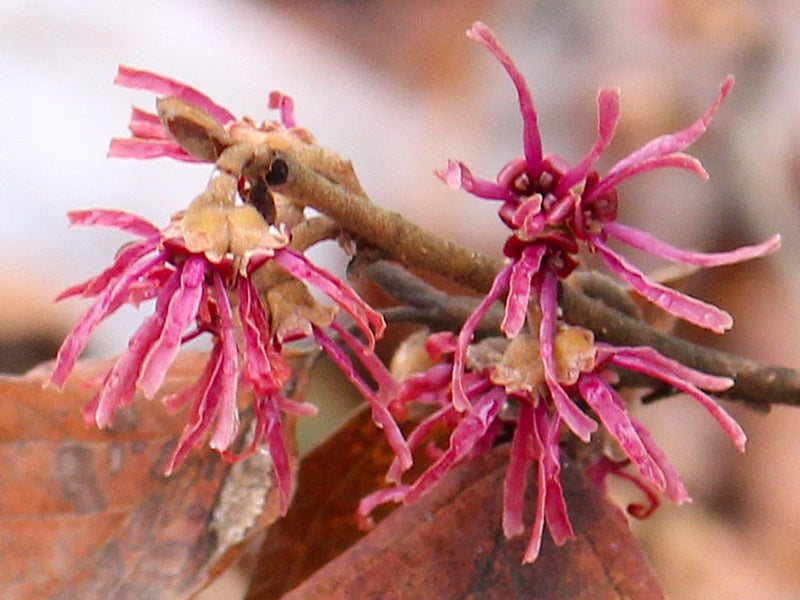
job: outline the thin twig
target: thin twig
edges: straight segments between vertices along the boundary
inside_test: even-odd
[[[340,225],[333,220],[325,216],[319,216],[304,221],[292,228],[292,234],[291,247],[296,250],[303,251],[318,243],[326,240],[333,239],[338,236],[342,229]]]
[[[384,260],[370,260],[360,253],[350,265],[350,272],[366,278],[382,288],[385,292],[402,305],[395,310],[384,311],[384,315],[397,322],[417,322],[428,326],[436,330],[450,330],[456,333],[479,303],[479,299],[447,294],[412,274],[396,263]],[[495,303],[476,329],[476,337],[481,338],[498,334],[504,311],[501,304]]]
[[[439,274],[478,291],[488,290],[502,261],[465,248],[457,244],[440,238],[431,232],[408,221],[399,213],[386,210],[373,204],[366,196],[355,194],[299,163],[293,157],[276,152],[273,160],[282,160],[288,165],[288,176],[286,182],[273,188],[300,204],[312,207],[338,222],[341,226],[370,244],[383,249],[400,263]]]

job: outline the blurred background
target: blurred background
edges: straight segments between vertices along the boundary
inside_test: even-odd
[[[600,171],[653,137],[687,126],[711,104],[725,75],[734,73],[738,83],[707,133],[692,149],[712,175],[708,182],[678,171],[653,173],[624,184],[621,191],[621,221],[642,227],[678,246],[720,251],[782,233],[785,245],[778,256],[750,265],[699,273],[686,282],[688,291],[729,310],[737,326],[722,339],[682,327],[681,335],[763,361],[800,368],[798,325],[800,274],[794,264],[800,248],[800,34],[800,4],[792,0],[603,0],[464,0],[457,2],[362,0],[191,1],[153,0],[134,3],[3,0],[0,4],[0,204],[0,371],[19,371],[52,356],[70,321],[86,307],[75,302],[56,307],[51,300],[61,289],[104,268],[126,237],[111,231],[67,229],[67,210],[101,206],[129,209],[162,224],[203,189],[210,169],[165,160],[149,162],[104,159],[110,136],[125,136],[131,102],[152,110],[153,97],[111,86],[118,62],[164,73],[192,84],[235,113],[265,119],[267,93],[277,88],[295,97],[297,119],[327,145],[352,159],[362,183],[375,201],[451,238],[497,255],[506,234],[490,203],[448,189],[432,175],[451,157],[464,160],[476,174],[489,177],[520,151],[520,122],[514,89],[502,69],[481,46],[465,38],[464,31],[476,18],[489,23],[527,77],[537,103],[546,151],[575,161],[595,141],[595,94],[601,84],[622,88],[622,121]],[[768,417],[732,407],[751,438],[746,455],[738,455],[710,418],[686,399],[676,398],[639,411],[683,476],[695,503],[682,507],[663,506],[648,522],[634,524],[671,598],[800,599],[800,476],[800,411],[775,408]],[[91,351],[102,356],[122,350],[141,316],[131,309],[98,331]],[[339,252],[330,247],[317,257],[335,270],[343,265]],[[638,265],[653,270],[663,265],[630,252]]]

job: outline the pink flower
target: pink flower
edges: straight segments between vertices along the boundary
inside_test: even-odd
[[[117,409],[130,404],[137,389],[150,399],[156,396],[182,344],[202,334],[210,334],[213,345],[205,370],[194,385],[163,400],[170,409],[191,403],[189,419],[165,472],[170,474],[206,436],[211,447],[233,461],[256,451],[265,441],[273,461],[283,511],[287,510],[292,484],[288,450],[283,437],[282,414],[313,415],[317,407],[288,399],[281,392],[293,373],[281,350],[286,341],[312,336],[363,394],[404,468],[411,465],[411,454],[388,406],[397,392],[396,382],[373,353],[375,342],[386,329],[382,316],[363,301],[353,289],[288,246],[291,238],[285,217],[303,218],[297,207],[276,206],[266,187],[256,190],[258,183],[246,179],[237,160],[248,160],[261,144],[309,146],[312,136],[294,124],[292,99],[275,91],[270,97],[270,106],[281,110],[281,122],[254,123],[248,119],[240,120],[195,89],[157,74],[120,66],[116,83],[169,96],[158,101],[160,117],[136,108],[131,121],[132,138],[112,141],[110,156],[137,158],[169,157],[185,161],[220,162],[206,190],[163,230],[142,218],[126,212],[102,209],[71,212],[71,224],[113,226],[141,238],[120,250],[113,264],[99,275],[62,293],[59,299],[79,295],[95,299],[62,345],[49,383],[62,388],[95,327],[122,306],[155,299],[154,311],[131,338],[128,348],[105,377],[97,394],[84,410],[86,421],[109,428]],[[250,448],[238,456],[231,451],[239,428],[239,394],[249,391],[256,421]],[[346,352],[325,331],[329,326],[362,363],[378,386],[376,391],[359,376]],[[335,320],[336,307],[344,309],[366,340],[366,344]],[[321,306],[311,296],[305,284],[314,286],[336,303],[334,308]],[[228,148],[241,154],[225,157]]]
[[[460,332],[453,381],[454,402],[461,411],[468,405],[460,379],[467,346],[474,336],[475,328],[489,307],[507,293],[505,318],[500,328],[510,337],[516,336],[525,325],[530,297],[537,298],[541,312],[539,328],[546,376],[562,418],[579,437],[586,440],[595,426],[571,408],[553,373],[551,342],[556,320],[557,283],[572,272],[579,263],[578,253],[582,245],[599,254],[609,268],[650,301],[679,318],[719,333],[732,326],[731,317],[720,309],[653,281],[608,246],[606,241],[609,236],[668,260],[703,266],[715,266],[735,263],[770,254],[778,249],[781,237],[775,236],[761,244],[721,253],[704,254],[677,249],[645,233],[617,222],[617,185],[632,176],[658,168],[673,167],[688,169],[707,177],[699,161],[681,152],[703,133],[733,85],[732,77],[725,80],[716,101],[700,119],[682,131],[657,138],[620,161],[602,179],[592,168],[611,140],[619,117],[619,90],[602,88],[598,96],[598,140],[583,159],[571,166],[558,156],[544,155],[533,98],[522,75],[489,29],[477,21],[466,34],[486,46],[505,68],[517,90],[523,122],[523,156],[512,160],[500,171],[495,181],[478,179],[461,163],[451,160],[445,170],[436,173],[448,184],[483,198],[503,201],[498,215],[513,231],[503,250],[510,262],[498,275],[491,290]]]
[[[286,233],[264,224],[260,243],[249,249],[247,258],[239,264],[230,251],[217,261],[211,260],[202,252],[191,252],[182,231],[184,215],[179,215],[165,231],[136,215],[114,210],[91,210],[70,212],[71,224],[112,226],[142,238],[122,249],[111,266],[97,276],[62,293],[59,299],[80,295],[95,299],[60,347],[50,384],[62,388],[95,327],[126,303],[136,305],[155,297],[155,312],[147,318],[130,340],[128,349],[106,375],[97,394],[85,409],[85,419],[103,428],[111,426],[116,410],[131,403],[137,388],[148,398],[155,397],[182,343],[207,332],[213,339],[213,348],[203,374],[193,386],[164,400],[171,409],[192,402],[191,414],[166,471],[169,475],[193,448],[209,433],[211,447],[228,455],[238,430],[237,392],[244,387],[252,392],[257,424],[250,452],[265,438],[272,456],[284,503],[288,502],[290,479],[288,456],[281,431],[281,413],[308,415],[317,412],[314,406],[289,400],[280,392],[291,376],[291,368],[281,353],[282,340],[277,336],[251,275],[270,261],[294,277],[318,287],[349,313],[371,341],[383,331],[383,320],[346,285],[286,246],[289,240]],[[257,220],[262,217],[250,206],[233,209],[232,214],[246,213]],[[387,402],[372,393],[376,412],[384,414]],[[366,354],[370,354],[358,340],[349,341]]]
[[[407,439],[412,450],[427,440],[433,429],[444,424],[452,429],[447,450],[428,449],[433,463],[410,484],[400,483],[404,468],[396,459],[386,477],[397,485],[364,498],[358,508],[361,525],[370,526],[369,514],[376,506],[390,501],[410,504],[435,485],[456,466],[490,449],[497,438],[513,426],[513,436],[504,485],[503,528],[507,538],[524,533],[523,509],[528,468],[535,464],[538,479],[536,512],[523,561],[532,563],[538,556],[545,522],[556,545],[574,537],[559,479],[563,406],[559,408],[544,370],[535,368],[545,347],[532,336],[522,335],[510,341],[490,338],[470,347],[469,365],[462,379],[471,408],[463,411],[453,406],[451,384],[457,344],[451,333],[430,335],[426,347],[437,364],[425,373],[414,375],[401,384],[400,405],[423,403],[433,407]],[[703,390],[722,391],[734,383],[730,379],[702,374],[663,356],[649,348],[617,347],[595,342],[589,331],[561,324],[555,334],[555,373],[570,409],[595,422],[579,408],[578,399],[583,401],[624,451],[640,476],[632,476],[601,453],[589,471],[602,488],[608,474],[618,474],[631,480],[647,493],[654,508],[658,493],[679,504],[690,499],[679,476],[642,424],[629,414],[626,403],[610,383],[616,376],[611,365],[652,376],[694,397],[714,417],[742,451],[746,438],[740,426]],[[631,508],[633,515],[645,517],[648,510],[634,504]]]
[[[238,119],[229,111],[201,92],[183,83],[156,73],[120,65],[114,82],[120,86],[147,91],[162,97],[177,98],[197,108],[213,120],[213,124],[221,128],[215,134],[224,138],[225,143],[244,141],[255,144],[262,143],[274,135],[280,135],[285,139],[294,139],[305,144],[313,142],[313,136],[305,129],[296,125],[294,114],[294,103],[290,97],[276,91],[269,95],[269,108],[280,110],[280,121],[266,121],[258,125],[250,118]],[[146,159],[165,157],[188,162],[214,162],[207,156],[199,156],[197,152],[190,152],[176,140],[157,114],[134,107],[129,125],[132,138],[114,138],[111,143],[108,156],[115,157]],[[211,138],[214,145],[221,140]],[[218,154],[221,148],[216,148]]]

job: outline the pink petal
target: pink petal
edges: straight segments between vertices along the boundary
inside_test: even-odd
[[[596,375],[584,374],[578,382],[581,395],[600,418],[606,428],[617,441],[644,478],[651,482],[659,490],[664,492],[666,485],[665,477],[654,460],[649,454],[628,414],[624,403],[614,390],[600,377]]]
[[[161,96],[173,96],[181,99],[200,108],[213,117],[223,125],[235,120],[235,116],[226,109],[217,104],[206,95],[191,87],[178,81],[155,73],[126,66],[120,64],[114,83],[124,87],[148,91]]]
[[[486,431],[478,439],[464,459],[464,461],[469,461],[481,456],[494,448],[497,444],[498,437],[506,431],[503,423],[500,422],[499,419],[495,419],[488,423]]]
[[[728,377],[713,375],[696,370],[663,355],[651,347],[641,346],[613,346],[599,342],[595,344],[601,355],[607,353],[612,361],[633,359],[643,366],[647,365],[654,373],[664,373],[681,379],[704,390],[719,392],[727,390],[734,384],[734,380]]]
[[[641,519],[646,519],[650,517],[660,505],[660,500],[657,494],[651,488],[646,481],[636,474],[632,474],[624,469],[626,461],[617,463],[603,456],[600,460],[606,463],[604,478],[612,474],[631,483],[647,497],[647,505],[640,502],[631,502],[627,507],[627,512],[636,518]]]
[[[451,405],[447,405],[430,414],[417,424],[414,429],[408,437],[407,444],[412,453],[418,446],[430,433],[437,426],[448,423],[458,414]],[[386,480],[393,483],[400,483],[402,475],[405,469],[396,456],[392,462],[387,472]]]
[[[535,413],[536,420],[542,440],[542,456],[540,464],[547,475],[547,493],[545,507],[545,516],[550,534],[555,544],[560,546],[566,541],[575,537],[568,515],[562,488],[559,479],[561,466],[560,461],[560,453],[561,419],[557,414],[551,421],[544,404],[539,404]]]
[[[200,378],[190,386],[175,393],[162,396],[160,400],[165,406],[168,412],[173,413],[178,411],[189,402],[197,398],[204,388],[208,385],[207,381],[203,383],[203,378],[207,376],[210,377],[209,366],[213,358],[219,351],[215,348],[210,355],[203,372]]]
[[[525,323],[531,290],[531,279],[539,270],[543,258],[547,250],[547,244],[532,244],[525,247],[520,258],[514,262],[510,278],[504,318],[501,324],[501,329],[508,337],[512,338],[517,336]]]
[[[295,400],[281,396],[279,400],[279,407],[282,412],[297,416],[314,416],[318,414],[319,410],[314,404],[307,402],[299,402]]]
[[[655,362],[641,356],[637,356],[623,352],[612,357],[612,362],[622,367],[656,377],[675,388],[683,391],[695,398],[712,416],[720,425],[725,432],[733,441],[740,451],[744,451],[746,440],[746,435],[739,424],[712,398],[703,392],[690,380],[670,368],[665,368],[662,361]],[[665,356],[661,358],[668,361]]]
[[[379,428],[383,429],[385,435],[390,446],[400,461],[401,466],[403,471],[407,470],[413,462],[410,450],[399,427],[384,403],[363,379],[359,376],[345,352],[329,337],[319,328],[314,326],[313,331],[318,344],[330,357],[333,361],[358,390],[367,401],[372,409],[373,418]]]
[[[439,362],[443,355],[456,353],[457,345],[457,341],[452,332],[446,331],[430,334],[426,341],[425,346],[427,351],[434,362]]]
[[[633,287],[635,291],[653,303],[669,313],[698,326],[720,334],[731,327],[733,323],[732,317],[726,312],[712,305],[686,295],[656,282],[649,278],[608,246],[598,236],[590,236],[590,242],[598,251],[610,270],[618,275]]]
[[[441,179],[450,187],[454,189],[462,189],[475,196],[486,199],[495,200],[507,200],[511,198],[512,194],[508,187],[499,183],[479,178],[473,176],[471,172],[463,163],[452,160],[448,160],[447,168],[434,172]]]
[[[529,173],[532,179],[537,180],[542,171],[542,144],[538,124],[538,119],[534,105],[532,96],[524,78],[515,66],[510,57],[501,46],[491,30],[480,21],[476,21],[467,32],[467,36],[483,44],[501,63],[511,78],[518,94],[520,109],[523,119],[523,146]]]
[[[614,165],[608,172],[608,177],[614,177],[618,172],[629,171],[636,165],[643,163],[651,159],[662,157],[680,152],[690,145],[705,132],[714,115],[731,90],[734,84],[734,78],[729,75],[721,85],[719,93],[715,102],[700,118],[687,128],[673,134],[661,136],[652,140]]]
[[[524,526],[523,513],[528,466],[532,460],[540,458],[535,451],[535,445],[532,437],[534,433],[534,418],[533,407],[527,402],[519,402],[519,413],[510,451],[509,462],[504,481],[503,517],[502,521],[504,536],[509,539],[524,532]]]
[[[577,164],[566,172],[559,181],[554,193],[558,197],[562,196],[566,191],[585,179],[591,169],[610,143],[619,119],[619,89],[601,88],[597,96],[598,118],[598,138],[595,144],[588,154]]]
[[[95,398],[93,419],[100,428],[109,427],[112,423],[114,414],[118,408],[129,404],[133,398],[136,388],[136,383],[148,352],[162,331],[168,304],[180,285],[180,275],[176,272],[165,284],[160,292],[154,311],[142,324],[129,341],[127,350],[116,362],[105,378],[101,389]]]
[[[142,303],[156,297],[165,284],[173,274],[175,270],[174,266],[168,263],[164,263],[150,271],[130,286],[129,293],[126,303],[131,305],[137,307]]]
[[[547,500],[547,473],[543,464],[544,444],[543,437],[546,437],[546,430],[541,432],[535,413],[529,438],[531,446],[531,455],[539,461],[537,472],[537,499],[534,520],[529,541],[523,556],[523,563],[529,564],[535,561],[540,552],[545,520],[545,508]]]
[[[217,376],[217,418],[215,430],[209,444],[211,448],[221,451],[227,450],[235,438],[239,422],[237,403],[238,373],[238,351],[234,331],[234,327],[231,308],[225,284],[220,271],[214,271],[213,275],[214,293],[217,303],[219,315],[219,332],[221,348],[221,368]]]
[[[292,487],[292,475],[288,450],[284,436],[281,416],[273,399],[267,403],[264,412],[260,418],[266,420],[268,424],[266,428],[265,436],[273,464],[273,471],[275,476],[276,486],[279,492],[279,505],[281,516],[287,513]]]
[[[127,350],[116,362],[106,377],[100,390],[94,401],[93,420],[99,428],[103,429],[112,426],[114,415],[117,409],[130,404],[136,391],[136,380],[146,353],[152,343],[157,337],[161,323],[160,315],[153,314],[145,321],[130,340]]]
[[[473,338],[477,327],[494,302],[500,298],[508,286],[513,269],[513,265],[509,264],[500,271],[495,278],[490,290],[473,312],[467,319],[460,330],[454,355],[452,386],[452,396],[453,406],[459,411],[464,411],[469,408],[470,404],[464,389],[463,376],[466,365],[467,349]]]
[[[559,478],[552,478],[547,481],[547,494],[545,506],[545,515],[550,535],[556,545],[560,546],[570,539],[574,539],[575,535],[568,517],[567,509],[562,487]]]
[[[131,117],[129,123],[129,128],[135,139],[136,138],[170,140],[174,141],[166,127],[163,124],[157,114],[135,107],[133,107]]]
[[[160,239],[162,231],[149,221],[135,214],[120,210],[108,209],[71,210],[68,214],[70,225],[113,227],[139,237],[150,239]]]
[[[282,124],[287,128],[291,128],[296,126],[296,122],[294,114],[294,102],[291,96],[286,95],[281,92],[276,90],[271,92],[269,96],[269,109],[279,109]]]
[[[404,501],[407,505],[412,503],[437,483],[457,464],[466,457],[487,430],[491,422],[496,418],[506,399],[506,394],[502,388],[493,388],[476,401],[471,410],[464,413],[462,419],[453,430],[450,437],[450,445],[447,451],[414,482],[405,497]]]
[[[654,170],[664,168],[679,168],[691,171],[704,179],[708,179],[708,174],[696,158],[682,153],[675,153],[668,155],[651,157],[609,174],[601,180],[584,195],[584,200],[588,201],[600,196],[605,192],[613,188],[623,181],[637,175]]]
[[[143,362],[137,384],[147,398],[153,398],[160,387],[168,370],[175,358],[181,345],[181,337],[184,331],[195,319],[203,291],[203,284],[207,263],[203,257],[191,256],[179,267],[180,284],[169,300],[168,304],[163,310],[163,325],[159,336],[151,345]]]
[[[401,381],[398,402],[419,402],[451,406],[451,402],[447,398],[448,387],[452,374],[452,364],[443,363],[435,365],[425,372],[414,374]]]
[[[365,346],[340,323],[335,321],[330,325],[350,350],[356,355],[361,363],[367,370],[372,378],[378,386],[380,399],[387,407],[399,395],[399,385],[380,359],[373,351]]]
[[[194,403],[189,414],[189,419],[182,432],[172,456],[165,470],[165,476],[169,476],[183,461],[193,447],[197,445],[210,426],[217,408],[219,387],[219,376],[223,363],[222,346],[217,339],[203,373],[197,383],[184,392],[167,400],[168,405],[177,406],[194,396]]]
[[[669,461],[666,455],[655,442],[649,432],[644,425],[633,417],[630,419],[647,451],[650,456],[655,462],[665,477],[666,485],[664,492],[667,497],[674,503],[679,505],[687,501],[692,501],[680,478],[679,474]]]
[[[245,377],[259,393],[265,394],[279,390],[287,383],[291,376],[291,368],[286,360],[272,344],[267,315],[254,284],[249,278],[240,277],[238,283],[239,311],[245,348],[243,369]]]
[[[90,297],[96,296],[114,280],[121,275],[133,264],[144,256],[155,250],[158,244],[150,240],[145,240],[130,244],[122,248],[115,258],[113,264],[99,274],[81,283],[67,288],[56,297],[55,301],[60,301],[67,298],[79,295]]]
[[[357,518],[359,529],[364,530],[368,530],[374,527],[374,521],[369,515],[377,507],[390,502],[398,503],[402,502],[410,486],[406,485],[402,485],[396,487],[379,490],[361,499],[357,511]]]
[[[221,452],[221,454],[226,462],[234,463],[247,458],[253,455],[261,449],[267,430],[271,425],[272,415],[277,414],[280,419],[280,411],[271,411],[270,406],[279,406],[280,400],[280,393],[273,391],[266,394],[255,393],[253,397],[253,404],[255,416],[255,426],[250,445],[242,453],[237,453],[229,449]]]
[[[557,327],[556,321],[557,309],[557,291],[558,279],[555,273],[548,269],[542,271],[542,281],[540,295],[540,304],[542,312],[539,337],[542,362],[546,381],[557,410],[564,422],[575,434],[585,442],[589,441],[591,435],[597,428],[597,423],[582,412],[568,396],[557,379],[553,345]]]
[[[134,138],[112,138],[107,157],[114,158],[152,159],[166,157],[185,162],[196,163],[201,161],[193,157],[173,140],[144,139]]]
[[[129,286],[138,278],[165,259],[161,254],[141,260],[129,267],[125,273],[120,276],[98,295],[91,307],[83,314],[76,325],[62,343],[57,355],[54,369],[48,384],[62,389],[78,358],[88,342],[90,335],[99,323],[120,307],[127,297]]]
[[[780,234],[773,236],[761,244],[745,246],[726,252],[702,253],[683,250],[670,245],[660,240],[648,233],[616,222],[604,223],[604,229],[607,234],[631,246],[674,262],[696,265],[702,267],[712,267],[735,264],[774,253],[780,248],[781,242]]]

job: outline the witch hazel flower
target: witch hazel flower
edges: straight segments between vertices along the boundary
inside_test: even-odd
[[[378,505],[390,502],[412,503],[433,487],[455,467],[489,450],[500,436],[513,429],[509,461],[504,481],[502,524],[507,539],[525,532],[523,514],[528,468],[536,466],[537,500],[529,541],[522,560],[532,562],[538,557],[545,523],[554,542],[559,546],[574,536],[559,478],[563,421],[560,410],[554,410],[552,387],[542,367],[542,345],[534,335],[522,334],[512,339],[491,337],[469,347],[467,368],[463,380],[471,409],[462,412],[453,405],[451,382],[458,342],[451,333],[440,333],[429,336],[426,346],[436,364],[426,372],[413,375],[403,382],[397,402],[404,406],[421,403],[430,406],[428,415],[420,421],[407,439],[412,451],[429,439],[436,428],[443,426],[450,428],[448,449],[428,449],[433,463],[411,483],[400,483],[404,469],[398,459],[391,465],[386,479],[398,484],[364,498],[358,508],[361,526],[371,526],[369,515]],[[660,493],[676,504],[691,500],[677,472],[644,426],[629,413],[627,404],[612,385],[617,377],[614,367],[638,372],[662,381],[693,397],[716,419],[738,447],[743,450],[746,437],[740,426],[704,391],[719,392],[730,388],[733,380],[701,373],[663,356],[651,348],[617,347],[595,341],[589,330],[560,323],[554,335],[554,364],[558,383],[566,390],[571,404],[584,403],[596,415],[639,474],[633,476],[601,452],[591,456],[590,473],[602,488],[609,474],[622,475],[646,492],[652,508]],[[632,504],[631,513],[643,517],[653,509]]]
[[[269,97],[269,108],[279,110],[280,120],[258,123],[247,117],[241,119],[198,90],[183,83],[156,73],[120,65],[114,83],[123,87],[147,91],[159,96],[158,114],[137,107],[133,108],[129,125],[132,137],[112,139],[108,156],[145,159],[167,157],[187,162],[214,162],[225,148],[237,142],[246,142],[256,145],[277,145],[283,148],[290,146],[293,150],[314,143],[314,137],[308,130],[296,124],[293,99],[275,90]],[[195,132],[201,130],[202,135],[195,136],[195,144],[185,144],[187,136],[181,129]],[[191,114],[186,114],[186,105],[195,109]]]
[[[778,249],[781,239],[777,235],[760,244],[726,252],[705,254],[677,249],[649,234],[617,222],[617,185],[633,176],[659,168],[676,167],[692,171],[703,177],[707,175],[698,160],[682,152],[704,132],[733,85],[733,77],[726,79],[714,104],[695,122],[684,130],[656,138],[614,165],[603,178],[592,168],[610,143],[619,117],[619,90],[604,88],[598,94],[598,139],[585,157],[572,166],[558,156],[544,154],[533,97],[523,77],[488,27],[477,21],[467,32],[468,36],[484,45],[501,62],[517,90],[523,122],[523,156],[514,159],[501,169],[495,181],[479,179],[461,162],[449,161],[447,168],[437,173],[451,187],[463,189],[481,198],[501,201],[499,216],[512,232],[503,249],[509,263],[498,275],[489,293],[461,331],[454,375],[454,403],[463,410],[467,405],[460,378],[466,350],[478,323],[491,304],[506,295],[506,313],[501,328],[510,337],[517,335],[525,325],[531,297],[538,297],[541,322],[539,329],[547,379],[551,383],[559,410],[567,407],[566,398],[554,378],[550,344],[557,311],[556,298],[558,281],[569,275],[579,264],[578,253],[582,247],[599,254],[609,268],[642,296],[677,317],[720,334],[732,325],[731,315],[718,308],[660,284],[648,277],[607,244],[609,237],[668,260],[706,267],[731,264],[770,254]],[[561,416],[579,437],[587,439],[594,426],[576,412],[568,410]]]
[[[129,125],[131,137],[111,139],[108,157],[148,159],[165,157],[187,162],[214,162],[219,160],[224,150],[238,146],[242,149],[273,149],[290,153],[307,166],[353,191],[360,191],[360,186],[349,162],[317,144],[313,134],[306,128],[297,124],[293,98],[279,91],[272,91],[268,98],[268,107],[279,111],[279,119],[259,122],[247,116],[239,118],[198,90],[183,83],[156,73],[127,66],[120,66],[114,83],[127,88],[142,90],[158,96],[156,113],[133,107]],[[292,210],[291,201],[279,195],[275,197],[270,194],[271,203],[278,203],[278,209]],[[302,219],[302,215],[290,219],[286,213],[283,220],[292,225]],[[250,198],[250,190],[242,189],[243,196],[256,205],[257,200]],[[279,177],[286,174],[279,171],[266,176]],[[257,182],[242,182],[258,188]]]
[[[388,408],[398,386],[373,353],[375,341],[384,334],[385,322],[352,288],[290,247],[291,233],[260,178],[274,174],[247,174],[245,165],[260,150],[247,142],[226,140],[226,147],[203,146],[204,141],[221,139],[217,119],[230,114],[194,89],[164,77],[140,71],[121,69],[126,81],[156,92],[178,92],[182,97],[159,100],[163,131],[154,124],[145,132],[153,137],[112,144],[112,155],[137,158],[159,156],[215,160],[217,166],[205,191],[163,229],[136,215],[124,211],[100,209],[70,212],[71,224],[115,227],[139,238],[121,249],[110,267],[98,275],[61,293],[59,299],[81,295],[95,300],[60,347],[49,383],[62,389],[96,326],[126,304],[136,305],[154,299],[154,310],[131,338],[127,350],[105,376],[96,395],[83,410],[86,421],[102,428],[111,426],[117,409],[129,405],[138,389],[148,398],[155,398],[182,344],[203,334],[211,335],[213,346],[204,371],[194,385],[163,400],[172,410],[191,403],[188,420],[165,472],[168,476],[207,437],[211,447],[233,461],[256,451],[264,441],[272,457],[283,511],[287,509],[292,485],[290,465],[282,428],[283,414],[307,415],[316,413],[316,406],[287,399],[281,392],[293,373],[282,352],[284,343],[303,337],[313,337],[370,402],[376,423],[383,428],[392,447],[407,469],[411,461],[410,451]],[[256,426],[249,449],[237,456],[232,449],[239,429],[239,395],[243,390],[250,393]],[[346,352],[324,330],[330,328],[361,361],[379,388],[375,391],[357,372]],[[338,308],[344,310],[365,339],[365,344],[335,319]],[[321,306],[308,292],[307,283],[333,300],[334,307]],[[291,100],[279,97],[284,122],[292,122]],[[172,140],[158,136],[175,128],[179,131]]]
[[[138,389],[148,398],[155,398],[182,344],[202,334],[210,334],[214,344],[204,371],[194,386],[163,400],[173,410],[191,402],[188,421],[166,470],[167,475],[177,468],[192,448],[209,436],[209,446],[231,458],[238,458],[231,451],[239,426],[238,392],[250,390],[257,425],[249,453],[263,440],[269,446],[285,510],[291,487],[288,453],[283,440],[281,414],[309,415],[317,413],[315,406],[286,399],[280,391],[291,378],[291,368],[281,352],[283,340],[275,334],[275,321],[264,306],[252,274],[269,261],[304,281],[318,286],[350,314],[358,325],[372,337],[381,331],[382,321],[351,289],[286,246],[290,238],[275,228],[267,226],[253,207],[245,206],[232,210],[228,223],[235,240],[240,222],[246,216],[262,224],[263,234],[258,245],[249,249],[247,260],[237,265],[237,259],[228,252],[220,261],[189,249],[181,230],[185,213],[164,230],[130,213],[108,210],[75,211],[69,214],[72,224],[116,227],[142,238],[122,249],[110,267],[95,277],[64,292],[59,299],[75,296],[92,297],[94,301],[62,344],[49,383],[62,388],[95,327],[122,306],[155,299],[154,311],[131,337],[128,348],[103,379],[100,389],[84,410],[85,420],[102,428],[111,427],[116,410],[131,403]],[[373,392],[372,399],[378,420],[397,440],[396,451],[403,453],[404,442],[386,408],[388,401]],[[345,354],[339,349],[334,359],[353,370]],[[349,342],[366,355],[370,351],[354,337]],[[329,339],[320,329],[319,336],[329,343]]]

